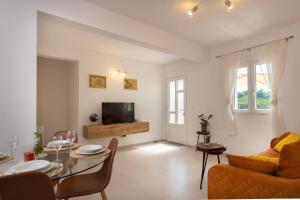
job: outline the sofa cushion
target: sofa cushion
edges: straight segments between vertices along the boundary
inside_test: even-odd
[[[277,165],[271,162],[259,160],[244,156],[240,156],[227,154],[228,161],[229,165],[236,167],[245,169],[262,173],[272,175],[276,175]]]
[[[277,172],[277,176],[288,178],[300,178],[300,141],[297,141],[297,142],[285,145],[282,149],[280,156],[279,165]]]
[[[293,132],[290,133],[290,134],[277,143],[274,147],[275,150],[279,152],[281,152],[282,149],[284,145],[296,142],[296,141],[300,140],[300,135],[297,134]]]
[[[264,156],[259,154],[257,155],[253,155],[248,157],[250,158],[258,160],[260,160],[274,163],[275,164],[278,166],[279,164],[279,157],[272,157]]]
[[[275,158],[279,158],[280,154],[280,153],[276,151],[272,148],[267,149],[266,151],[259,153],[259,155],[267,157]]]
[[[271,144],[271,148],[274,148],[276,144],[289,135],[291,132],[287,132],[285,133],[280,136],[276,138],[272,139]]]

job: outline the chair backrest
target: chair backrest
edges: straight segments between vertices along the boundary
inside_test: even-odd
[[[28,173],[23,173],[12,175],[0,177],[0,200],[17,200],[21,199],[40,200],[55,200],[55,194],[51,182],[49,178],[46,174],[39,172],[26,172]]]
[[[100,174],[102,180],[103,178],[105,183],[104,189],[109,183],[111,178],[113,163],[116,152],[118,145],[118,140],[115,138],[113,138],[110,142],[108,149],[110,149],[111,152],[109,156],[104,162],[103,166],[99,171],[98,173]]]
[[[68,130],[62,130],[64,131],[59,131],[54,134],[53,136],[62,136],[62,137],[64,140],[68,138],[66,138],[67,136]],[[76,138],[74,142],[77,143],[78,143],[78,137],[77,132],[75,132],[76,136]]]

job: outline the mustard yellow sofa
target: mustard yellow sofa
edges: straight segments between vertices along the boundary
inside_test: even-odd
[[[208,199],[240,199],[263,198],[300,198],[300,178],[287,178],[270,175],[254,171],[236,167],[224,164],[219,164],[221,165],[216,165],[209,169],[208,174]],[[288,133],[286,133],[281,136],[277,138],[274,138],[271,142],[271,148],[264,152],[260,153],[260,155],[272,157],[280,157],[280,153],[274,150],[273,148],[281,139],[285,137]],[[298,152],[299,148],[295,151]],[[300,168],[296,168],[297,171]],[[300,157],[300,151],[299,154]]]

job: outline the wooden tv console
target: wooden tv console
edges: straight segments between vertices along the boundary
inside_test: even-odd
[[[136,121],[132,123],[111,124],[109,125],[98,124],[92,125],[85,125],[83,128],[83,134],[84,138],[89,139],[99,138],[116,136],[120,136],[140,133],[149,132],[149,122]]]

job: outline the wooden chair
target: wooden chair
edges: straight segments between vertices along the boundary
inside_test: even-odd
[[[53,136],[62,136],[62,137],[65,141],[67,138],[67,136],[68,130],[62,130],[64,131],[59,131],[54,134]],[[76,138],[74,142],[74,143],[78,143],[78,137],[76,132],[75,131],[76,135]]]
[[[56,199],[54,190],[52,186],[51,182],[49,178],[46,174],[39,172],[29,172],[25,173],[17,174],[14,175],[4,176],[0,178],[0,200],[18,200],[22,199],[39,200],[54,200]]]
[[[110,181],[112,172],[112,168],[114,159],[118,144],[118,140],[115,138],[113,138],[110,143],[108,147],[111,151],[110,156],[105,160],[102,168],[98,171],[94,173],[78,175],[70,177],[65,179],[59,184],[58,183],[57,191],[56,195],[58,199],[67,199],[72,197],[83,196],[92,194],[97,193],[101,193],[102,199],[107,200],[106,194],[105,194],[104,190],[108,185]]]

